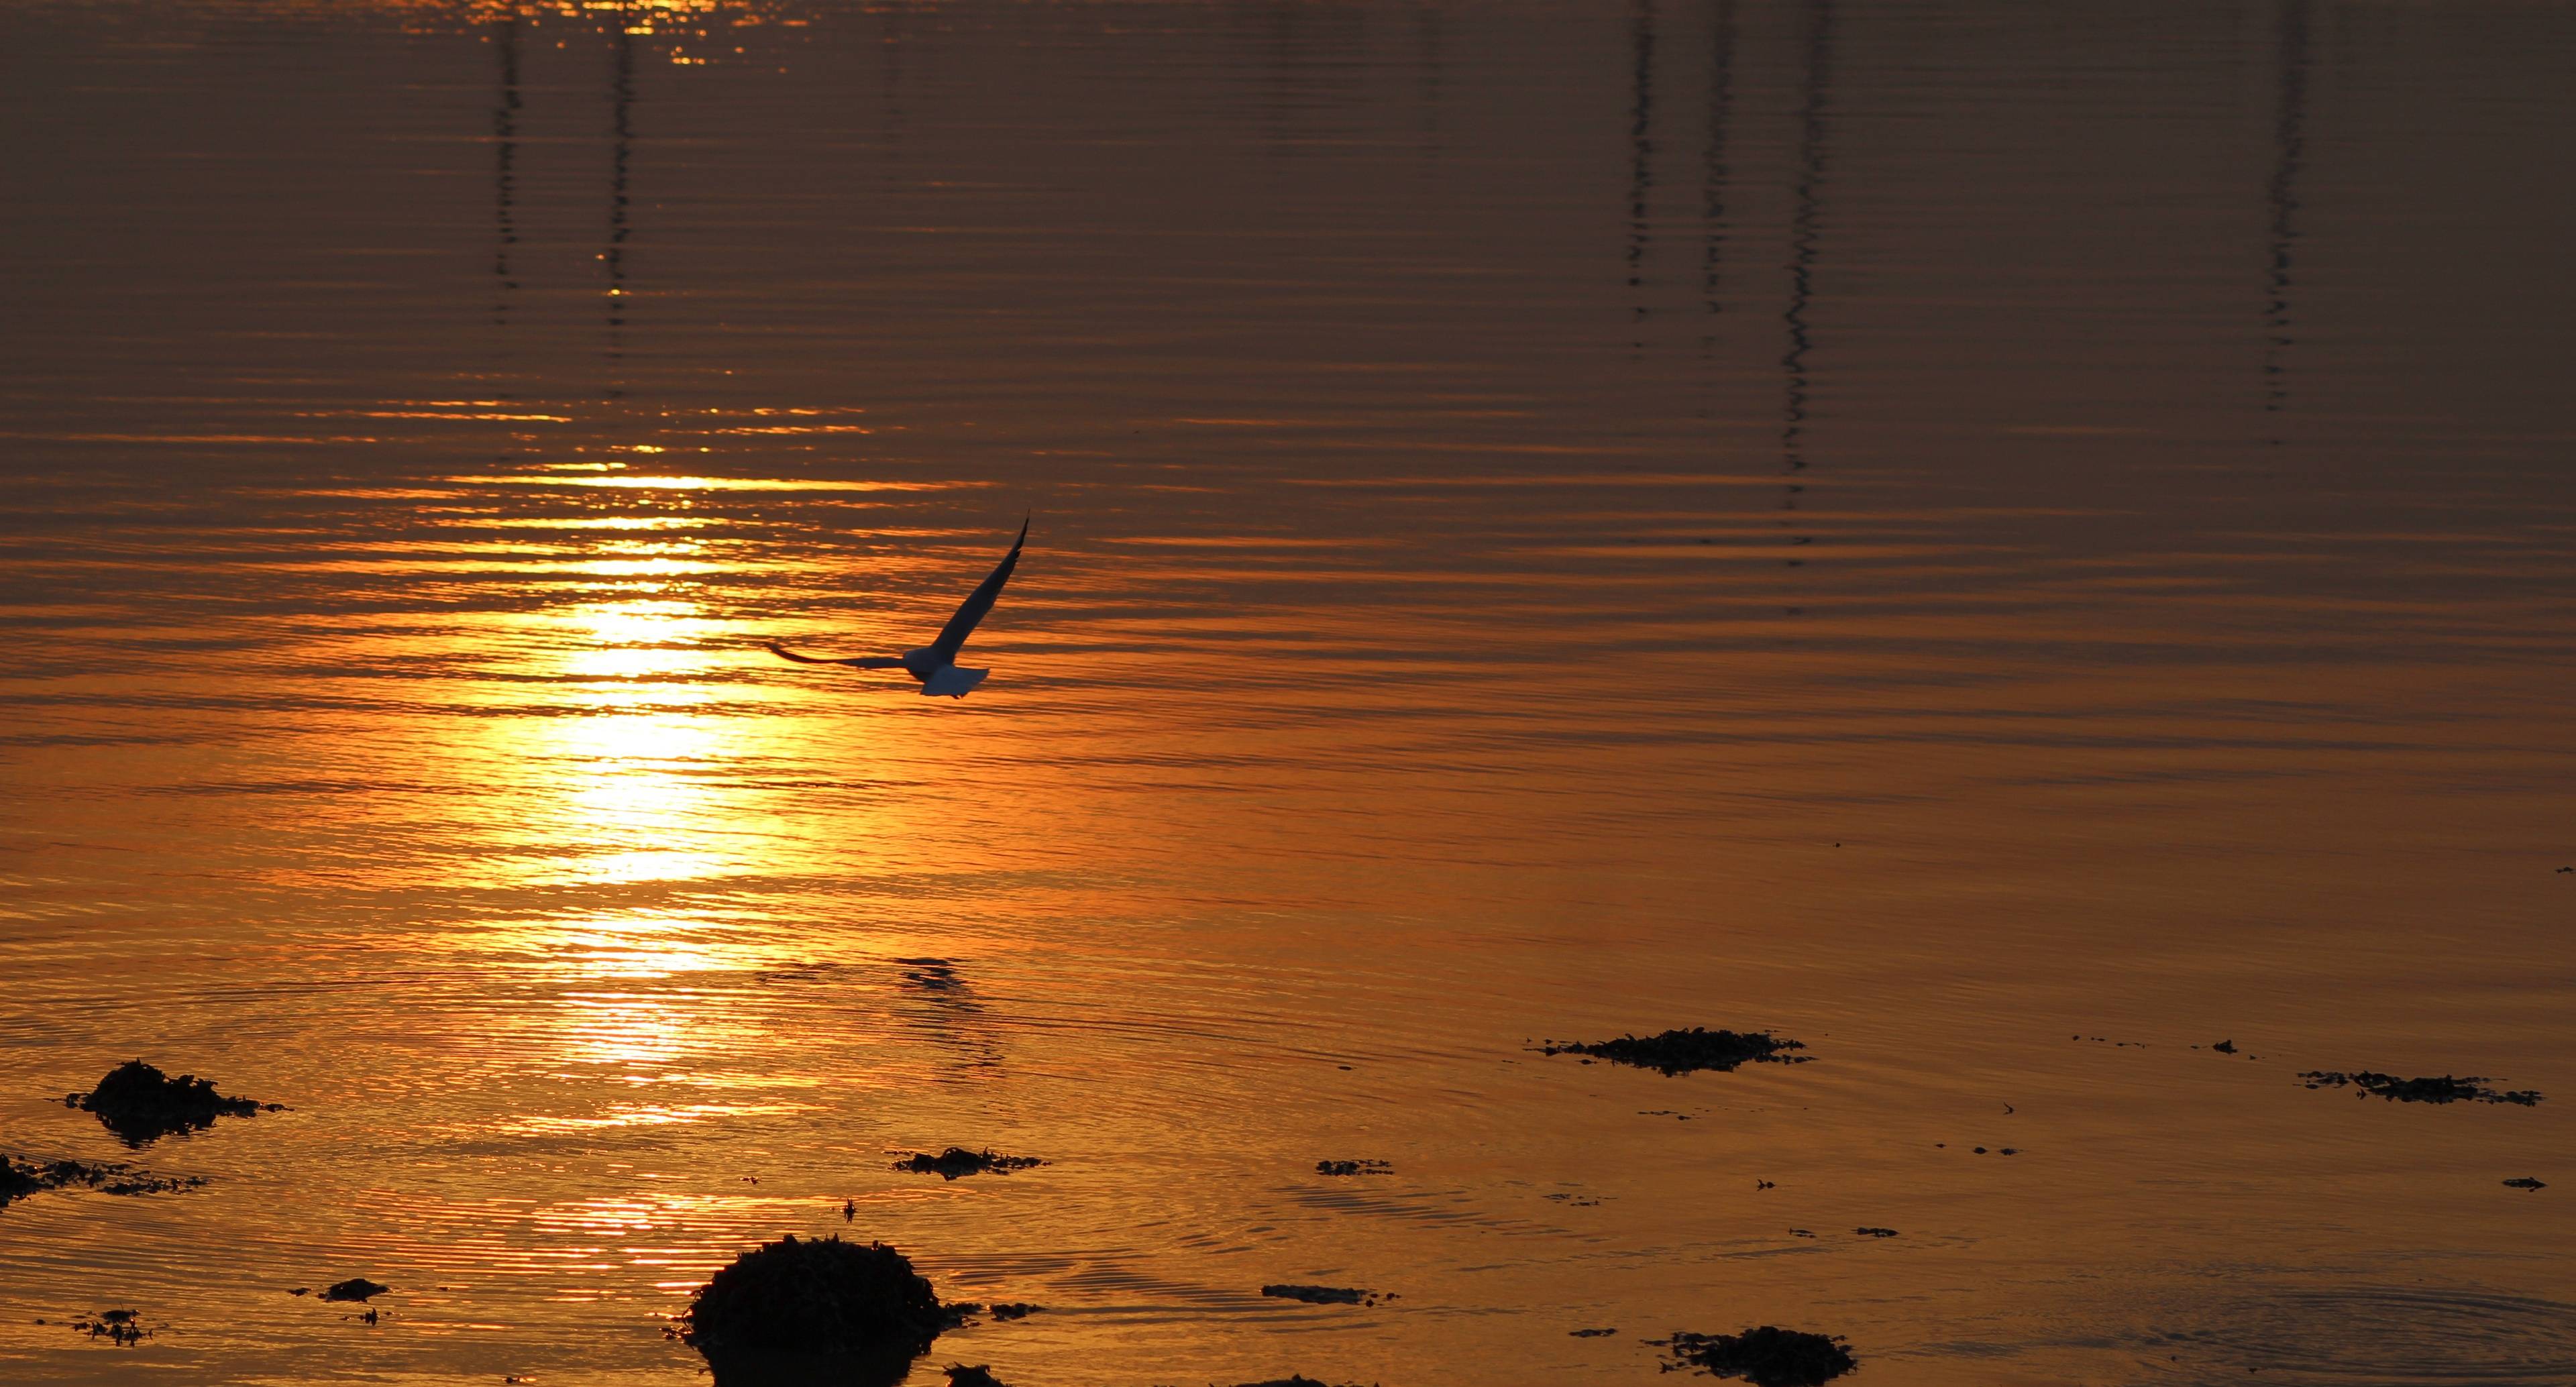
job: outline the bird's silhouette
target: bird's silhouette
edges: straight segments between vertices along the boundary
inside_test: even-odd
[[[1029,526],[1027,519],[1008,553],[968,596],[932,643],[895,656],[828,657],[799,654],[772,640],[765,647],[782,658],[802,664],[837,664],[863,669],[903,669],[922,684],[921,695],[961,698],[988,676],[991,670],[959,668],[955,662],[971,632],[991,609],[1019,561]]]

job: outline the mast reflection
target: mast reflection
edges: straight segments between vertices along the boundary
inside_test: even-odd
[[[2266,386],[2266,413],[2278,413],[2287,399],[2286,360],[2291,341],[2289,292],[2295,243],[2298,236],[2294,218],[2300,206],[2295,185],[2304,160],[2304,129],[2309,61],[2309,0],[2284,0],[2277,45],[2278,103],[2274,134],[2277,159],[2267,192],[2271,211],[2266,350],[2263,370]]]

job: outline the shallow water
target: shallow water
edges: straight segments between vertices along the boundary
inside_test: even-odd
[[[2576,1382],[2575,874],[2576,499],[2564,135],[2576,108],[2576,14],[2527,5],[1270,4],[566,5],[10,1],[0,108],[0,624],[0,1153],[126,1159],[211,1185],[147,1198],[52,1192],[0,1210],[0,1361],[10,1382],[702,1382],[661,1328],[716,1265],[780,1232],[874,1235],[910,1251],[947,1295],[1049,1307],[943,1338],[924,1365],[979,1361],[1019,1387],[1313,1377],[1404,1384],[1651,1381],[1659,1334],[1773,1323],[1849,1335],[1867,1384]],[[996,673],[962,704],[766,656],[762,639],[871,652],[920,642],[1034,509],[1029,556],[969,653]],[[135,1055],[289,1108],[129,1152],[58,1098]],[[1695,1024],[1776,1028],[1815,1062],[1673,1078],[1535,1053],[1536,1041]],[[2311,1068],[2490,1075],[2539,1107],[2398,1105],[2297,1083]],[[897,1153],[956,1142],[1046,1157],[1038,1170],[948,1182],[887,1169]],[[396,1286],[372,1327],[286,1290],[363,1274]],[[1262,1299],[1278,1280],[1391,1291],[1377,1308]],[[158,1331],[118,1350],[62,1326],[116,1305]],[[1317,1159],[1367,1157],[1392,1175],[1322,1178]]]

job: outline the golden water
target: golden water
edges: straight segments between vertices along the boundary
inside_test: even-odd
[[[1871,1384],[2576,1382],[2576,874],[2576,499],[2564,135],[2576,113],[2576,15],[2515,4],[1261,3],[480,5],[9,0],[0,161],[0,1154],[128,1159],[210,1185],[151,1197],[45,1193],[0,1210],[0,1377],[9,1382],[702,1382],[662,1326],[715,1266],[779,1233],[855,1232],[904,1247],[949,1297],[1038,1301],[1045,1314],[945,1336],[913,1380],[964,1360],[1024,1387],[1328,1378],[1393,1386],[1653,1381],[1653,1335],[1774,1323],[1848,1335]],[[924,641],[1033,509],[1029,555],[968,654],[995,675],[963,703],[919,698],[899,677],[785,666],[761,640],[873,653]],[[128,1152],[58,1097],[136,1055],[291,1108]],[[1535,1054],[1533,1041],[1697,1024],[1777,1029],[1815,1061],[1672,1079]],[[2400,1106],[2300,1087],[2297,1070],[2365,1067],[2542,1089],[2540,1107]],[[1047,1158],[1040,1170],[947,1183],[887,1169],[896,1152],[956,1142]],[[286,1290],[363,1274],[396,1286],[372,1327]],[[140,1309],[156,1337],[118,1350],[62,1326],[111,1305]],[[1373,1309],[1262,1299],[1275,1280],[1392,1291]],[[1333,1181],[1313,1162],[1356,1156],[1396,1173]]]

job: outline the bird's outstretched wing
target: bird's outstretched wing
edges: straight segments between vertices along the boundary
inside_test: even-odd
[[[808,664],[838,664],[867,669],[901,668],[904,663],[901,658],[889,656],[821,657],[799,654],[787,649],[780,643],[773,641],[764,643],[768,650],[786,660]]]
[[[991,609],[1015,568],[1028,532],[1029,522],[1024,518],[1024,524],[1010,551],[966,599],[930,647],[941,663],[953,663],[974,628]]]

